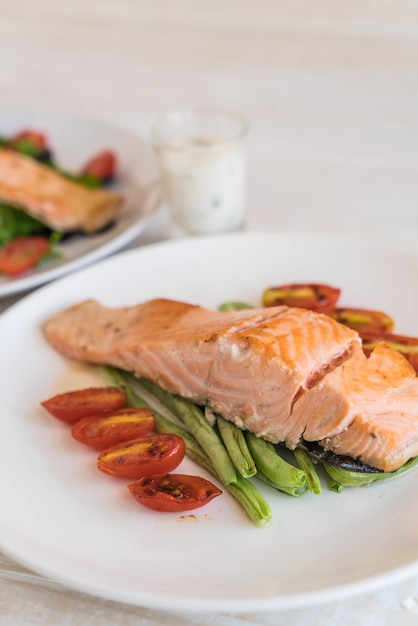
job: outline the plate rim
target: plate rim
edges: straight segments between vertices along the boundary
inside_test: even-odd
[[[362,594],[379,591],[392,585],[400,583],[418,574],[418,561],[368,578],[345,584],[339,584],[317,591],[296,592],[281,596],[253,599],[240,597],[229,599],[210,599],[193,596],[185,600],[174,595],[161,595],[138,591],[134,595],[120,588],[116,590],[111,586],[104,586],[73,575],[66,574],[54,566],[41,565],[34,559],[29,559],[22,555],[20,551],[3,547],[1,538],[0,546],[3,553],[30,570],[46,579],[40,583],[44,585],[57,583],[70,591],[87,594],[98,599],[113,601],[129,606],[144,607],[155,610],[174,611],[210,612],[216,614],[227,612],[235,612],[239,613],[258,612],[264,613],[275,611],[313,607],[323,604],[354,598]],[[0,519],[0,529],[3,526]]]

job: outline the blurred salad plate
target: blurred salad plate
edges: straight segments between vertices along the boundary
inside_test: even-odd
[[[31,289],[69,273],[111,254],[127,245],[143,232],[160,203],[159,171],[152,148],[137,135],[102,121],[40,112],[0,112],[0,167],[7,168],[0,177],[0,298]],[[62,205],[72,201],[76,206],[79,196],[83,203],[99,206],[106,200],[108,217],[98,222],[92,228],[84,222],[66,229],[63,222],[46,219],[45,208],[48,204],[48,194],[52,186],[56,192],[53,201],[60,205],[55,214],[62,213]],[[19,263],[25,255],[39,253],[42,258],[34,266],[20,270],[15,265],[16,247]],[[51,244],[49,253],[43,256],[38,247],[37,237],[48,237]],[[13,189],[9,182],[13,177],[11,171],[18,172],[22,182]],[[21,248],[25,237],[34,237],[30,251]],[[37,231],[35,221],[48,226],[47,232]],[[7,246],[7,259],[1,256]],[[29,203],[25,212],[26,198]]]

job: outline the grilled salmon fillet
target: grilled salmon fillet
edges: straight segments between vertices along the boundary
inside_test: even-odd
[[[62,232],[72,232],[79,231],[87,233],[97,232],[110,223],[116,218],[121,208],[123,200],[122,196],[102,189],[91,189],[70,180],[48,167],[15,151],[7,149],[0,149],[0,200],[20,208],[52,229]]]
[[[413,369],[401,355],[385,344],[380,345],[368,360],[364,354],[358,334],[327,316],[310,311],[283,306],[227,312],[218,312],[182,302],[163,299],[155,299],[135,306],[115,309],[107,308],[94,301],[85,301],[55,315],[43,323],[43,331],[50,344],[64,356],[86,363],[111,365],[147,378],[166,390],[190,399],[242,427],[274,443],[283,442],[293,450],[302,440],[319,442],[325,449],[355,458],[384,471],[393,471],[418,452],[418,380]]]

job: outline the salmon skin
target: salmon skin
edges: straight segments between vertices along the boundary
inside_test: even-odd
[[[364,354],[358,334],[325,315],[302,309],[283,306],[220,312],[181,302],[164,299],[154,299],[135,306],[113,309],[105,307],[93,300],[82,302],[54,315],[43,324],[43,332],[49,343],[64,356],[86,363],[111,365],[147,378],[169,392],[185,397],[263,438],[274,443],[284,443],[290,450],[300,445],[302,441],[317,442],[326,450],[351,457],[383,471],[393,471],[418,454],[418,377],[405,358],[386,344],[380,344],[368,359]]]

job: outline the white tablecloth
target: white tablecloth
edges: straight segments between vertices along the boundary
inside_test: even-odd
[[[205,105],[240,110],[251,119],[248,230],[296,229],[367,234],[415,250],[418,232],[418,4],[413,0],[353,0],[349,2],[270,0],[79,0],[0,0],[0,109],[35,109],[96,117],[147,136],[153,119],[168,108]],[[365,626],[407,626],[418,623],[418,578],[409,579],[389,588],[326,605],[253,615],[214,615],[166,614],[144,608],[136,608],[85,596],[28,572],[4,556],[0,558],[0,623],[5,626],[144,625],[244,626],[249,624],[283,626],[358,624]],[[146,245],[172,235],[167,213],[162,208],[133,246]],[[14,302],[15,297],[0,301],[0,311]]]

